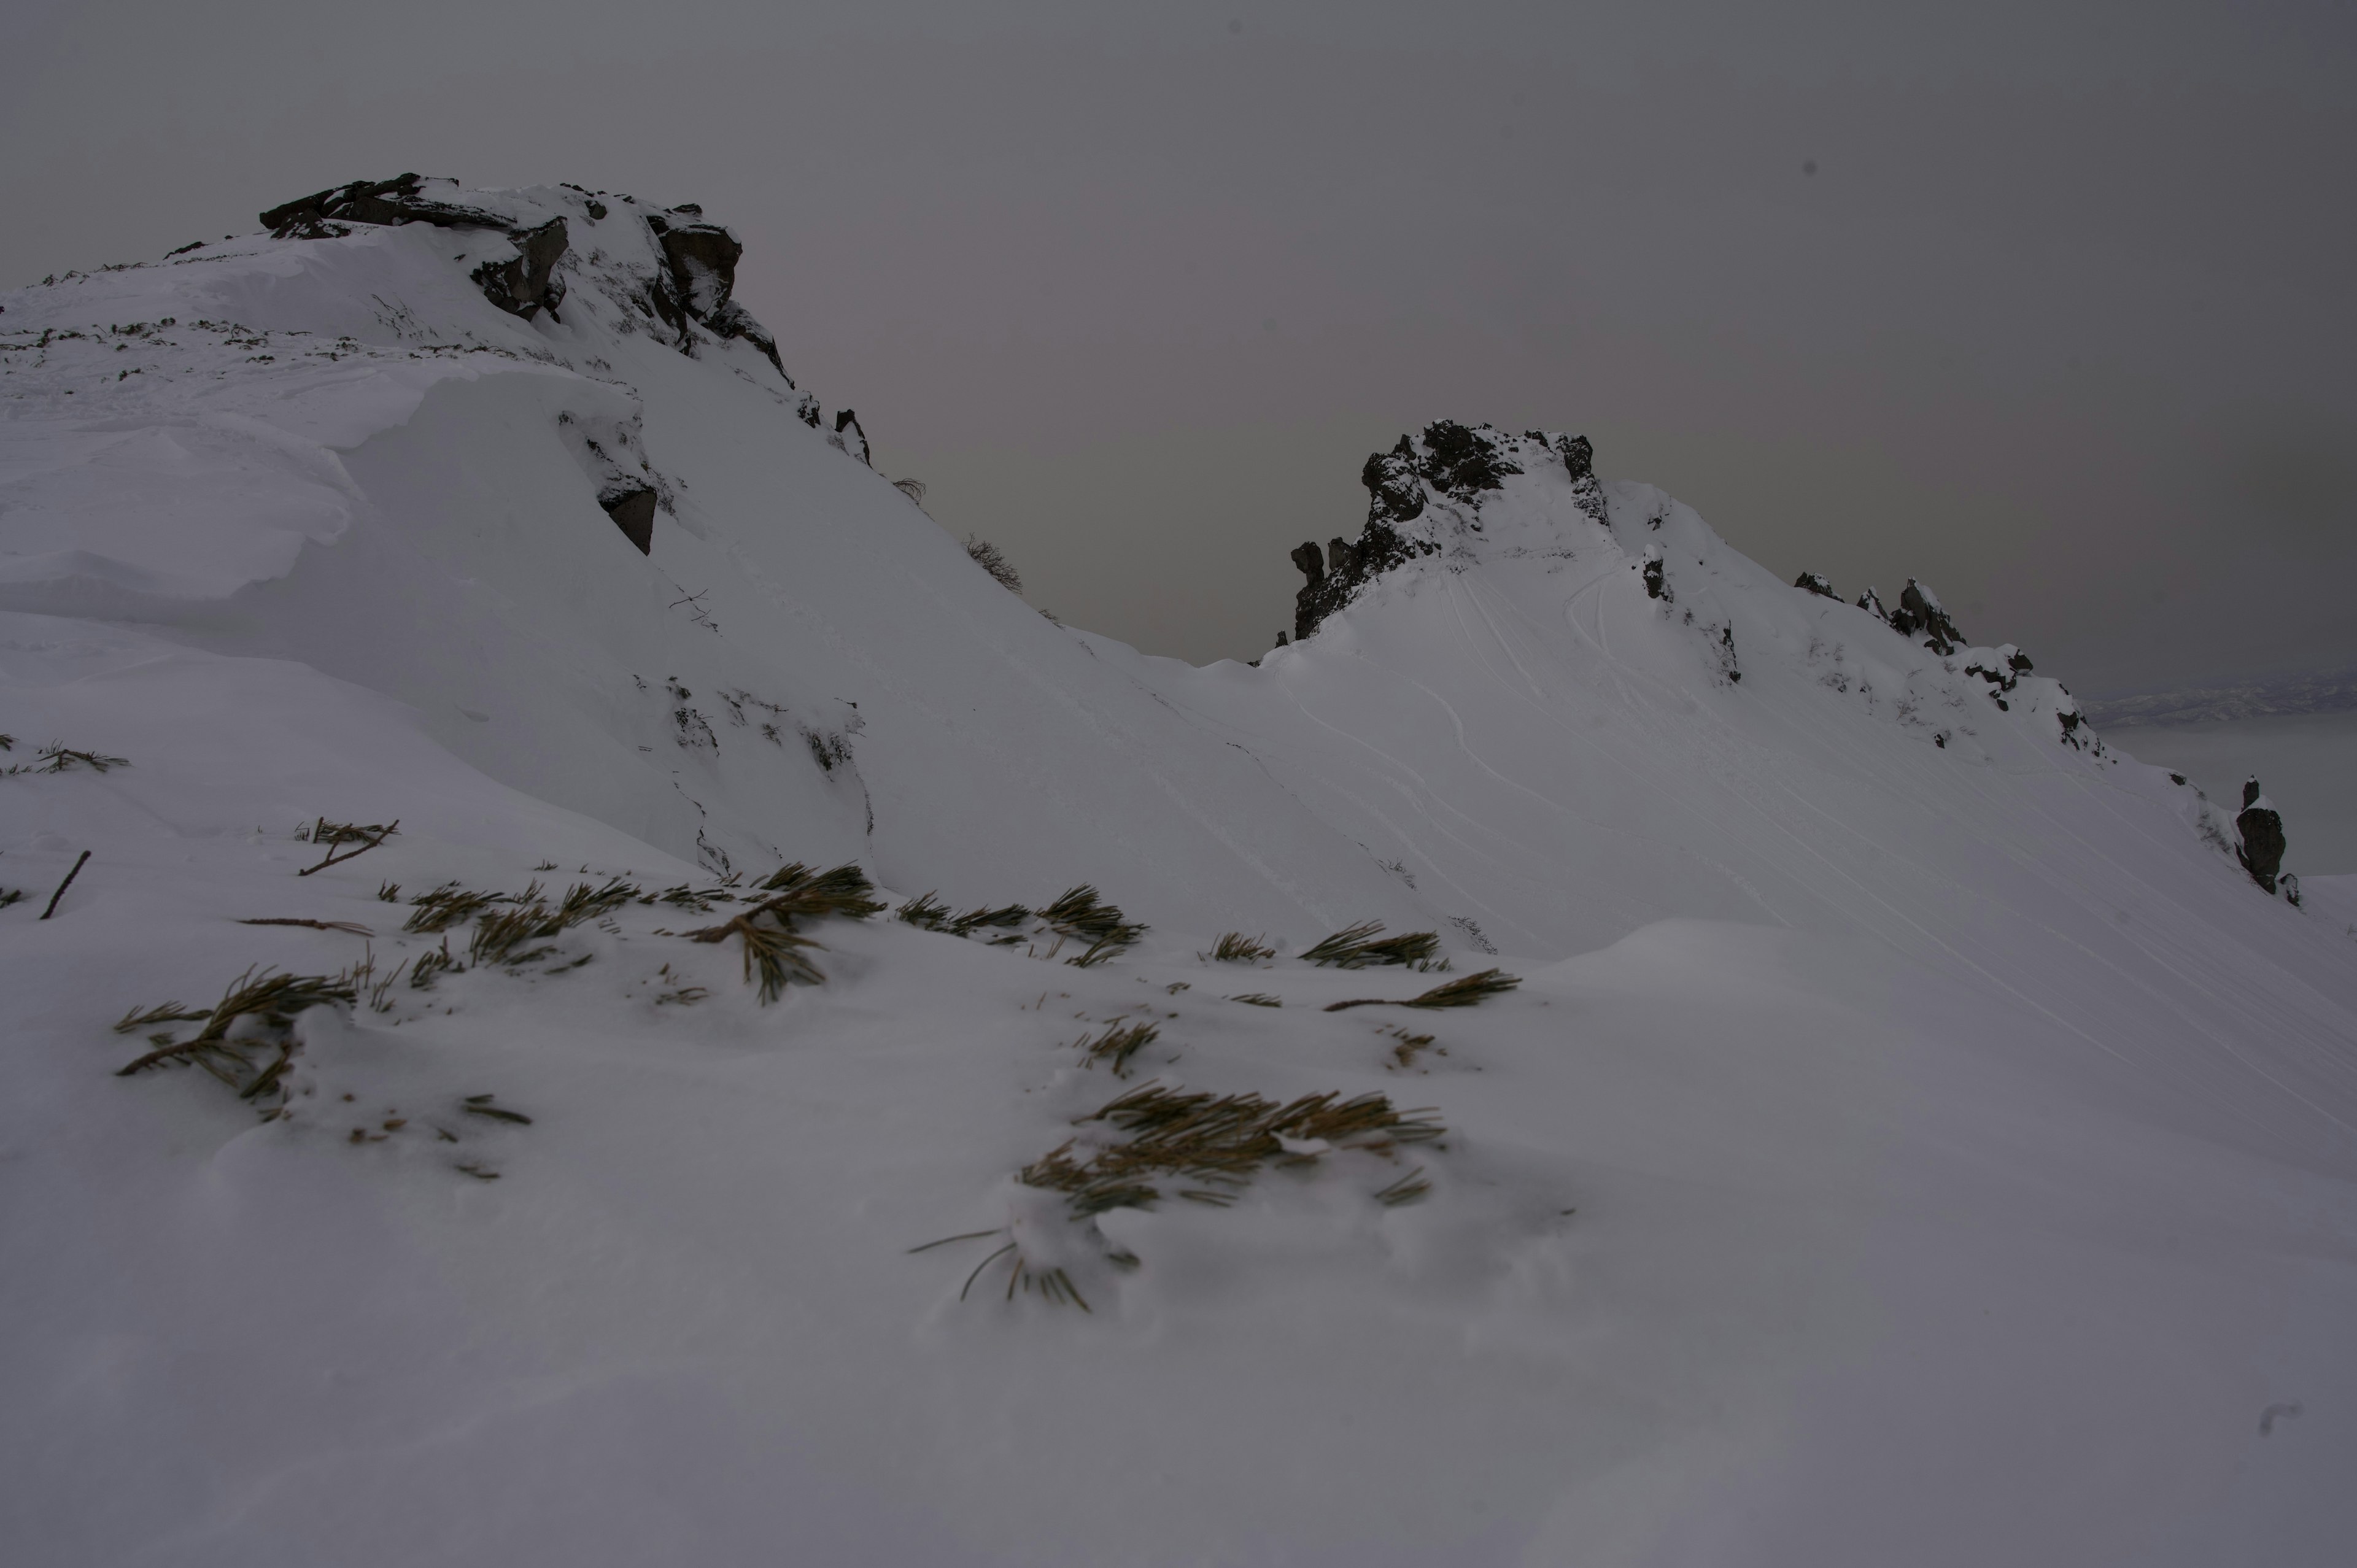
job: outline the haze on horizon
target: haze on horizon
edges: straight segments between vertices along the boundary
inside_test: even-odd
[[[1040,603],[1071,622],[1189,660],[1255,656],[1290,618],[1292,543],[1356,531],[1364,455],[1437,417],[1586,431],[1606,475],[1660,483],[1771,568],[1826,572],[1846,596],[1923,577],[1977,639],[2014,641],[2084,693],[2357,662],[2347,591],[2357,559],[2357,306],[2351,290],[2357,12],[2343,5],[1618,6],[1252,5],[775,7],[728,0],[328,5],[242,0],[210,7],[18,0],[6,21],[13,90],[0,108],[0,285],[252,230],[258,209],[328,185],[414,169],[491,186],[569,181],[705,208],[747,242],[738,295],[778,334],[788,369],[831,408],[856,407],[887,473],[924,478],[942,525],[1003,544]]]

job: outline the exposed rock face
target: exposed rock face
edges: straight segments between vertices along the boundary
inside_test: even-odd
[[[2241,841],[2236,852],[2239,862],[2257,885],[2270,894],[2276,893],[2287,841],[2279,813],[2261,791],[2259,782],[2254,775],[2244,786],[2242,809],[2235,821]]]
[[[1839,601],[1839,596],[1828,579],[1817,574],[1803,572],[1794,580],[1794,585],[1814,595]]]
[[[485,263],[473,273],[473,279],[496,306],[529,320],[544,308],[554,312],[564,297],[565,286],[554,269],[569,245],[565,220],[558,217],[538,227],[511,234],[519,254],[506,263]]]
[[[420,221],[445,227],[475,228],[506,228],[506,220],[486,210],[427,199],[422,195],[422,177],[413,172],[388,180],[355,182],[293,201],[260,213],[259,221],[277,238],[320,238],[350,231],[348,224],[397,225]]]
[[[855,412],[847,409],[837,412],[834,424],[834,443],[847,453],[872,467],[869,446]]]
[[[626,537],[643,554],[650,553],[653,521],[659,499],[658,492],[651,486],[632,486],[625,484],[598,495],[599,504]]]
[[[1869,586],[1857,602],[1857,607],[1877,618],[1888,623],[1890,618],[1881,602],[1876,588]]]
[[[1965,640],[1935,596],[1910,576],[1901,595],[1899,608],[1885,617],[1894,629],[1910,638],[1921,637],[1926,647],[1942,655],[1952,654],[1964,645]]]
[[[646,220],[661,249],[666,266],[650,301],[658,316],[682,333],[683,342],[688,341],[687,324],[692,319],[722,338],[741,338],[756,346],[785,377],[775,339],[733,300],[734,273],[744,248],[724,227],[701,221],[701,207],[689,202],[672,209],[667,214],[647,214]]]
[[[1574,485],[1575,502],[1595,521],[1607,522],[1605,499],[1592,469],[1592,445],[1584,437],[1528,432],[1519,438],[1492,428],[1440,421],[1427,426],[1419,438],[1404,435],[1393,449],[1370,455],[1361,477],[1370,497],[1368,518],[1357,541],[1333,539],[1321,553],[1313,541],[1292,551],[1291,559],[1308,579],[1297,596],[1294,639],[1309,637],[1325,618],[1342,607],[1371,581],[1403,563],[1439,552],[1429,508],[1442,508],[1458,524],[1479,532],[1478,513],[1484,495],[1499,489],[1504,478],[1525,473],[1524,464],[1538,458],[1562,461]]]
[[[361,181],[306,197],[259,214],[259,221],[277,238],[320,239],[350,234],[352,225],[396,226],[418,221],[447,228],[502,230],[516,245],[518,254],[509,261],[482,263],[471,276],[489,300],[507,312],[530,320],[544,308],[554,313],[565,289],[554,272],[568,245],[567,227],[561,217],[531,228],[514,229],[506,218],[486,209],[425,197],[421,177],[411,172],[388,181]]]
[[[1979,676],[1991,684],[1990,694],[2001,710],[2010,707],[2003,694],[2013,692],[2021,677],[2033,671],[2034,665],[2029,657],[2013,645],[2004,644],[1994,650],[1982,650],[1966,663],[1964,672]]]

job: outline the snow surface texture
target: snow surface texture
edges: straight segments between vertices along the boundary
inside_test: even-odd
[[[1936,654],[1864,610],[1774,581],[1656,489],[1578,483],[1555,437],[1507,437],[1521,472],[1422,496],[1417,546],[1261,666],[1193,669],[1052,625],[988,577],[788,381],[707,266],[673,295],[649,208],[568,188],[454,193],[484,224],[325,224],[0,296],[0,762],[5,940],[0,1538],[40,1563],[2340,1563],[2357,1452],[2357,896],[2321,877],[2295,908],[2235,867],[2231,812],[2095,739],[2063,690],[1990,648]],[[1067,1141],[1088,1159],[1121,1142],[1092,1112],[1148,1083],[1218,1095],[1381,1094],[1446,1126],[1437,1140],[1295,1138],[1245,1186],[1085,1215],[1015,1175]],[[893,900],[1039,905],[1087,882],[1153,929],[1102,963],[1034,921],[958,936],[886,917],[804,921],[823,979],[761,1003],[734,939],[702,943],[781,861],[858,862]],[[199,1071],[113,1072],[192,1020],[111,1033],[128,1008],[212,1001],[251,964],[356,983],[248,1053],[288,1067],[251,1101]],[[499,960],[479,920],[405,932],[437,886],[554,898],[619,875],[645,892]],[[1355,919],[1439,933],[1448,971],[1318,968],[1292,954]],[[524,319],[483,292],[561,217],[560,302]],[[1495,965],[1523,985],[1464,1010],[1326,1006],[1417,993]],[[643,554],[599,504],[633,475],[662,498]],[[319,818],[400,827],[372,848],[307,842]],[[1079,1043],[1155,1026],[1120,1069]],[[1265,936],[1272,957],[1211,961],[1222,931]]]

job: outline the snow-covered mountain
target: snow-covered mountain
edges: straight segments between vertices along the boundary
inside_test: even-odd
[[[871,463],[857,416],[822,405],[732,291],[738,242],[701,213],[570,187],[485,192],[412,177],[326,192],[263,215],[267,233],[0,295],[0,815],[11,1094],[0,1114],[8,1407],[0,1530],[50,1563],[2338,1563],[2357,1441],[2357,945],[2348,878],[2273,897],[2238,865],[2236,809],[2105,746],[2063,687],[2010,645],[1973,645],[1920,584],[1891,610],[1771,578],[1658,489],[1598,478],[1585,439],[1439,422],[1369,459],[1362,533],[1304,549],[1297,635],[1257,663],[1192,668],[1051,623],[1001,586]]]

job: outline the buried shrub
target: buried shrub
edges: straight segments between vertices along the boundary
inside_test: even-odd
[[[1002,550],[993,542],[970,535],[964,544],[964,549],[971,559],[1003,587],[1019,596],[1023,590],[1022,581],[1017,572]]]
[[[1344,1146],[1386,1155],[1397,1144],[1437,1140],[1446,1131],[1428,1110],[1398,1112],[1385,1095],[1370,1093],[1345,1100],[1332,1090],[1278,1104],[1254,1094],[1185,1093],[1151,1082],[1112,1101],[1074,1125],[1103,1124],[1131,1135],[1125,1142],[1082,1148],[1079,1139],[1069,1140],[1017,1173],[1022,1184],[1066,1194],[1071,1216],[1078,1219],[1123,1207],[1149,1208],[1165,1195],[1163,1183],[1176,1183],[1175,1197],[1225,1207],[1265,1165],[1301,1166]]]
[[[723,924],[683,933],[691,940],[715,944],[735,935],[742,941],[746,980],[759,983],[760,1002],[773,1003],[790,983],[822,983],[825,976],[802,953],[821,945],[794,930],[794,919],[832,916],[857,919],[884,911],[888,907],[873,898],[874,884],[856,865],[845,865],[825,872],[814,872],[797,862],[772,875],[758,890],[770,895]]]
[[[1082,1054],[1083,1065],[1092,1068],[1101,1062],[1107,1064],[1116,1078],[1127,1079],[1129,1060],[1141,1049],[1158,1036],[1158,1025],[1147,1022],[1129,1024],[1117,1023],[1108,1026],[1103,1034],[1095,1036],[1085,1036],[1075,1045]]]
[[[1437,933],[1430,931],[1405,933],[1396,937],[1379,939],[1377,935],[1384,929],[1381,922],[1368,921],[1351,926],[1326,938],[1302,954],[1303,959],[1319,965],[1354,969],[1382,965],[1424,965],[1432,960],[1439,948]]]
[[[1104,902],[1092,886],[1083,885],[1071,889],[1037,914],[1039,918],[1061,936],[1088,941],[1090,945],[1083,953],[1067,961],[1088,968],[1117,954],[1136,942],[1148,929],[1145,924],[1127,922],[1122,910]]]
[[[1520,984],[1520,978],[1492,968],[1438,985],[1415,997],[1402,1000],[1370,998],[1340,1001],[1328,1004],[1324,1011],[1336,1011],[1364,1005],[1395,1005],[1429,1009],[1450,1008],[1476,1005],[1483,1000],[1510,992]]]
[[[166,1065],[197,1065],[251,1101],[272,1087],[290,1065],[296,1046],[285,1034],[296,1015],[317,1005],[353,1004],[358,993],[351,976],[299,976],[250,969],[229,985],[221,1002],[209,1011],[187,1009],[173,1001],[144,1011],[133,1010],[113,1026],[116,1033],[128,1033],[172,1023],[200,1022],[199,1034],[184,1041],[174,1041],[167,1031],[149,1036],[153,1049],[116,1071],[121,1078]],[[231,1037],[231,1030],[242,1019],[251,1019],[253,1027],[273,1033],[277,1038]],[[274,1048],[277,1054],[270,1065],[256,1070],[250,1052]]]
[[[1219,937],[1210,956],[1214,961],[1233,962],[1255,962],[1273,959],[1277,956],[1275,950],[1267,946],[1259,938],[1247,938],[1237,932],[1227,932]]]

